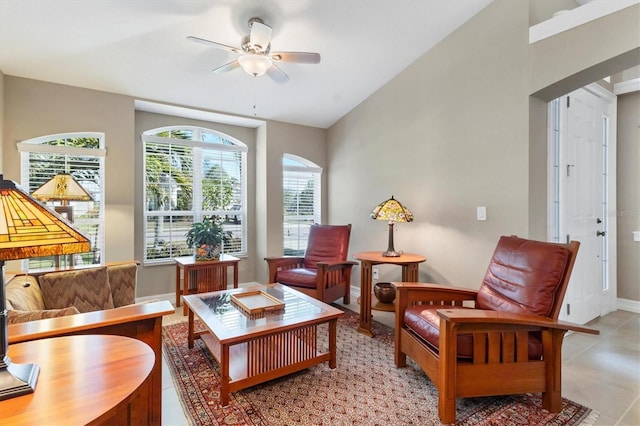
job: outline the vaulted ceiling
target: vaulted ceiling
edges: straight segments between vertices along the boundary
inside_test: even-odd
[[[97,0],[89,1],[55,0],[0,0],[0,69],[4,74],[129,95],[135,98],[185,107],[326,128],[352,109],[492,1],[488,0],[445,1],[439,0],[172,0]],[[266,76],[252,77],[239,68],[225,74],[214,74],[210,70],[236,59],[238,54],[187,40],[187,36],[196,36],[232,46],[240,46],[242,37],[249,33],[248,20],[258,16],[273,29],[271,41],[272,51],[300,51],[321,53],[320,64],[279,63],[280,68],[290,77],[286,83],[278,83]]]

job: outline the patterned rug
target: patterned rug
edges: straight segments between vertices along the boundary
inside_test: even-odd
[[[393,365],[393,330],[377,322],[373,322],[374,339],[356,332],[359,315],[347,310],[338,323],[338,337],[337,368],[332,370],[325,363],[303,371],[231,394],[229,406],[220,407],[218,389],[219,369],[217,363],[198,339],[192,351],[187,348],[187,322],[181,322],[163,327],[163,351],[187,419],[191,425],[440,425],[437,413],[437,390],[416,364],[408,359],[408,367],[399,369]],[[592,410],[567,399],[563,399],[563,411],[554,415],[541,408],[540,395],[523,395],[460,399],[457,404],[457,425],[583,425],[593,423],[598,416]],[[325,326],[320,333],[325,348],[327,331]]]

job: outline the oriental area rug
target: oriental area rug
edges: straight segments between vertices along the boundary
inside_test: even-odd
[[[396,368],[393,361],[393,330],[374,321],[373,325],[374,339],[356,332],[359,315],[347,309],[338,322],[338,336],[337,368],[332,370],[325,363],[300,372],[231,394],[229,406],[221,407],[219,403],[219,369],[217,363],[200,340],[196,340],[194,348],[190,350],[187,345],[187,321],[180,322],[163,327],[163,352],[173,378],[176,390],[190,425],[440,425],[437,412],[437,390],[416,364],[409,359],[407,368]],[[597,414],[590,409],[567,399],[563,399],[563,408],[560,413],[552,414],[541,408],[541,395],[524,395],[459,399],[457,405],[457,425],[589,425],[596,420]],[[319,330],[326,348],[327,333],[326,327]]]

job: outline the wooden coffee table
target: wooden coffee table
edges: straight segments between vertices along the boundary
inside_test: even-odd
[[[200,337],[219,364],[221,376],[220,402],[222,406],[228,405],[230,393],[328,361],[330,369],[336,368],[336,338],[337,320],[344,312],[281,284],[269,284],[243,288],[183,296],[183,300],[188,309],[189,332],[188,337],[189,348],[193,348],[195,338]],[[244,301],[248,293],[257,293],[263,291],[269,299],[282,302],[284,307],[262,314],[258,312],[245,312],[232,298]],[[318,327],[327,324],[328,330],[328,350],[320,346],[318,340]],[[196,332],[194,322],[196,315],[201,321],[206,329]]]

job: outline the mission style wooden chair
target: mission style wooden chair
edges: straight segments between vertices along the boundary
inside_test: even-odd
[[[313,224],[310,228],[307,247],[304,256],[298,257],[294,256],[272,257],[265,258],[269,268],[269,283],[277,282],[291,287],[325,303],[330,303],[342,297],[345,304],[350,303],[350,291],[351,269],[357,262],[347,260],[351,225],[325,225]]]
[[[555,244],[512,237],[501,237],[479,290],[472,290],[443,285],[419,283],[393,283],[396,289],[395,365],[404,368],[407,355],[416,362],[436,386],[439,394],[438,409],[440,420],[445,423],[456,422],[456,398],[542,392],[542,407],[551,412],[560,412],[562,403],[561,392],[561,351],[564,334],[569,330],[594,334],[600,333],[591,328],[557,320],[580,243],[575,241],[568,244]]]

